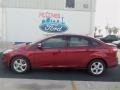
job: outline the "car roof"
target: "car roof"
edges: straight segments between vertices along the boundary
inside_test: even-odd
[[[93,37],[91,37],[86,35],[86,36],[85,35],[73,34],[57,34],[59,35],[54,35],[50,36],[50,37],[63,36],[80,36],[91,38]]]

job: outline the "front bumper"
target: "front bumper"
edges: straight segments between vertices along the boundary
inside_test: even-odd
[[[11,58],[9,54],[2,54],[1,58],[2,62],[6,65],[5,66],[9,67],[10,61]]]

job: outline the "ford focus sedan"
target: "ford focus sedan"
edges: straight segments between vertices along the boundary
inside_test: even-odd
[[[118,62],[117,57],[117,50],[116,46],[109,44],[107,44],[99,40],[95,39],[91,37],[79,35],[57,35],[55,36],[49,37],[37,42],[28,44],[23,44],[11,49],[5,50],[3,53],[3,61],[7,67],[8,67],[13,71],[17,73],[24,73],[32,69],[47,68],[47,69],[54,68],[52,69],[61,68],[66,68],[83,69],[87,69],[90,75],[99,75],[103,74],[106,69],[112,67],[117,66]]]

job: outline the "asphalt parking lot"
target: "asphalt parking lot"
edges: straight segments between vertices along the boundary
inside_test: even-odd
[[[107,70],[105,74],[98,77],[88,75],[85,70],[32,70],[31,72],[24,74],[16,74],[12,72],[5,67],[4,66],[2,62],[2,60],[0,60],[0,90],[120,90],[120,65],[117,66],[119,67],[112,68],[108,70]],[[120,57],[120,51],[119,49],[118,57]],[[120,63],[120,58],[119,61]]]

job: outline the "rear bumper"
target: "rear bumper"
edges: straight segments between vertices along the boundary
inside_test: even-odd
[[[118,65],[118,58],[117,58],[109,64],[108,67],[109,68],[117,67]]]

